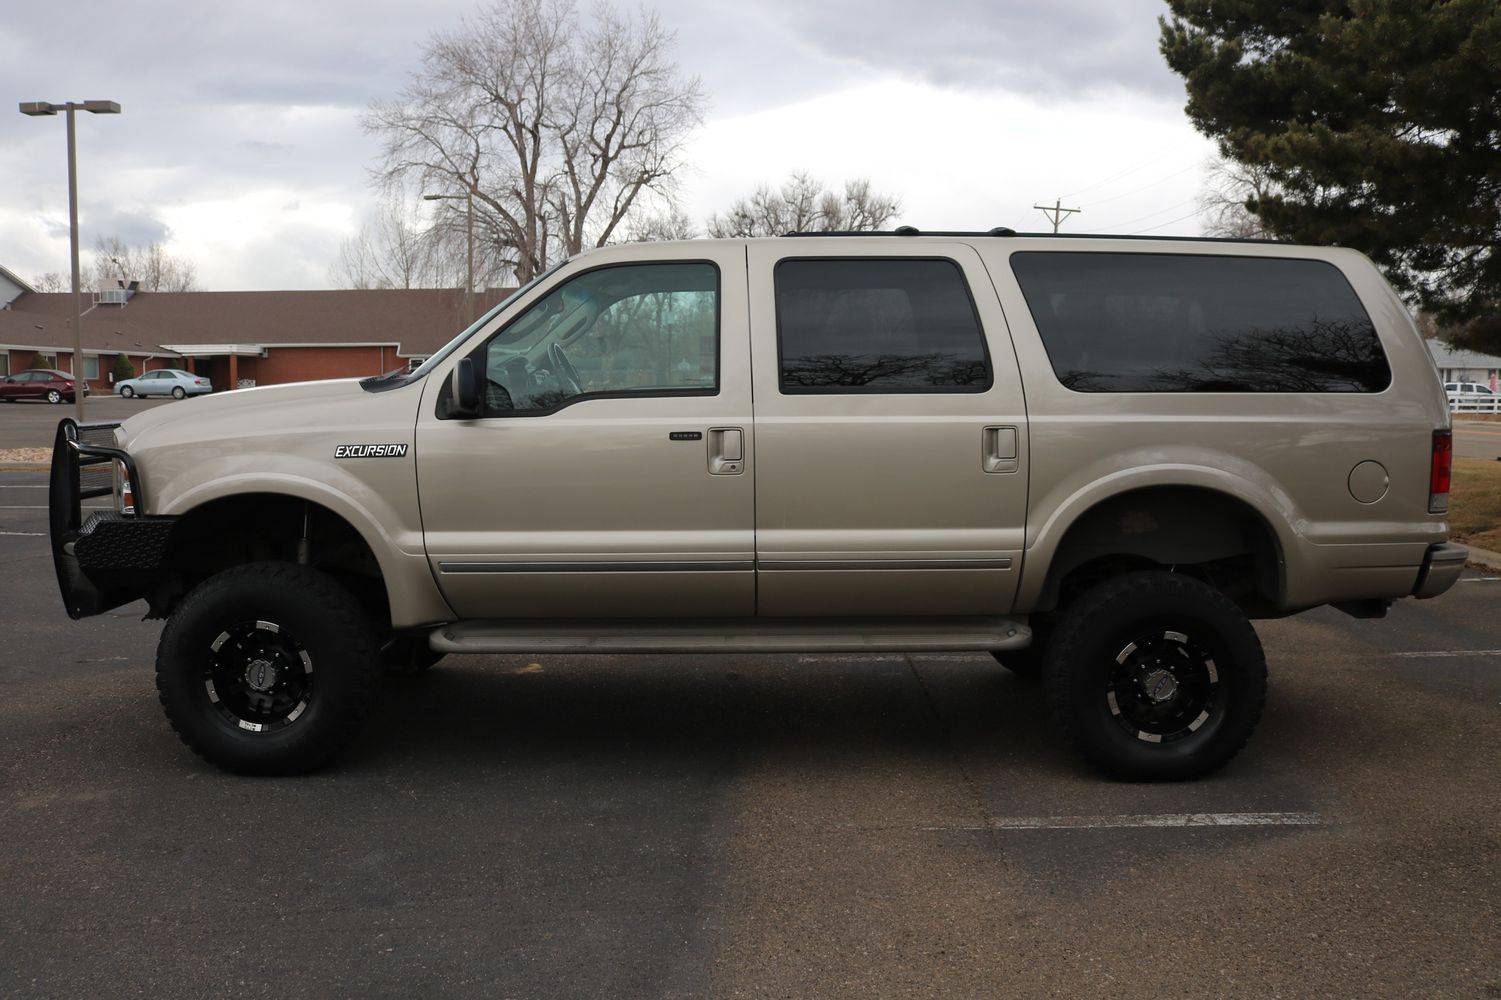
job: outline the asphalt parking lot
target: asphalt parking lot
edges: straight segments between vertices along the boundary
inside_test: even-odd
[[[215,772],[177,743],[157,707],[150,670],[159,624],[139,621],[140,605],[74,624],[65,618],[51,578],[41,473],[0,473],[0,917],[0,996],[958,997],[1037,996],[1501,996],[1501,582],[1473,572],[1438,601],[1400,603],[1386,620],[1358,622],[1329,609],[1259,626],[1270,660],[1273,696],[1251,747],[1216,777],[1186,785],[1104,783],[1078,765],[1047,728],[1039,691],[975,655],[450,658],[426,676],[388,680],[372,725],[341,766],[304,779],[241,779]]]
[[[53,404],[28,400],[0,405],[0,450],[16,448],[51,447],[58,421],[75,413],[73,404]],[[101,395],[89,396],[85,402],[86,420],[123,420],[136,413],[162,405],[185,405],[195,402],[192,398],[181,401],[173,400],[169,397],[146,399]]]

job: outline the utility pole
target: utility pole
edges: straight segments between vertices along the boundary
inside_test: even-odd
[[[1061,221],[1071,214],[1081,213],[1082,209],[1074,208],[1065,208],[1061,206],[1061,198],[1055,200],[1055,206],[1038,205],[1034,204],[1034,209],[1040,210],[1052,222],[1054,235],[1059,232]]]

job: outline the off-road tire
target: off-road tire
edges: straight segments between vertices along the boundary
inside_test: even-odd
[[[1265,703],[1267,680],[1264,654],[1257,635],[1242,611],[1219,591],[1191,577],[1163,572],[1136,572],[1102,583],[1084,594],[1063,611],[1048,649],[1043,674],[1050,710],[1056,724],[1089,763],[1109,776],[1133,780],[1181,780],[1199,777],[1222,766],[1244,747],[1260,718]],[[1133,719],[1145,714],[1173,711],[1178,697],[1185,698],[1183,712],[1206,714],[1197,724],[1163,723],[1166,735],[1151,733],[1151,724]],[[1177,681],[1157,671],[1160,686],[1155,693],[1122,678],[1139,662],[1143,671],[1170,660],[1172,675],[1184,673]],[[1155,660],[1142,660],[1150,642],[1162,642],[1167,653]],[[1159,704],[1152,700],[1169,687],[1176,693]],[[1197,684],[1202,703],[1186,699]]]
[[[353,739],[370,710],[380,667],[373,629],[355,598],[329,576],[303,565],[262,561],[227,569],[196,586],[175,609],[161,634],[156,661],[157,688],[167,718],[183,742],[206,760],[226,770],[244,774],[277,775],[304,773],[327,763]],[[264,636],[267,622],[298,649],[306,674],[305,707],[276,722],[270,731],[252,731],[232,720],[230,692],[214,689],[224,637],[250,630]]]

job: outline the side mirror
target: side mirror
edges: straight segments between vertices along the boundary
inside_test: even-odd
[[[450,396],[447,416],[452,419],[473,419],[481,416],[481,403],[482,397],[479,381],[479,374],[472,359],[466,358],[460,360],[454,369],[450,378]]]

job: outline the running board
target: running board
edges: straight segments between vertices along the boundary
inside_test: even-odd
[[[443,653],[663,653],[985,651],[1023,648],[1031,643],[1031,632],[1024,618],[994,617],[967,617],[946,619],[781,619],[553,621],[466,621],[439,627],[430,634],[430,648]]]

